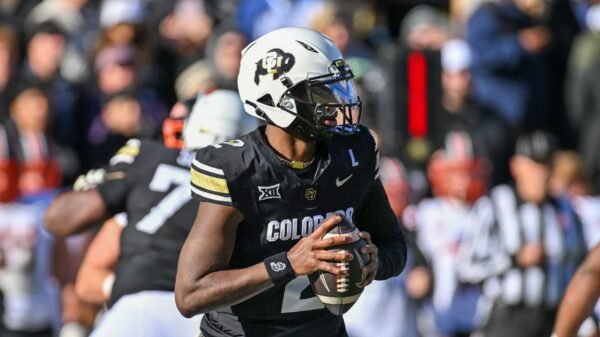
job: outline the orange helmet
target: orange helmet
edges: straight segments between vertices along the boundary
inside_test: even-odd
[[[185,120],[189,115],[196,101],[197,95],[192,98],[184,101],[177,101],[170,111],[170,114],[164,121],[162,125],[162,130],[165,147],[181,149],[184,147],[183,134]]]
[[[473,144],[470,137],[466,132],[460,131],[452,131],[447,134],[444,148],[436,151],[430,159],[427,171],[428,178],[430,182],[433,195],[437,197],[446,197],[459,199],[470,203],[474,202],[486,192],[490,173],[490,166],[487,160],[483,157],[475,155],[473,149]]]

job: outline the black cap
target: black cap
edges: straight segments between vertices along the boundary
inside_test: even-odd
[[[558,149],[557,141],[553,135],[539,130],[519,136],[516,142],[515,151],[515,155],[519,155],[524,156],[538,163],[550,163],[553,155]]]
[[[67,35],[64,29],[60,25],[59,23],[53,20],[48,20],[38,23],[33,23],[25,27],[25,34],[26,42],[28,42],[37,34],[41,34],[46,33],[44,34],[59,35],[65,36]]]

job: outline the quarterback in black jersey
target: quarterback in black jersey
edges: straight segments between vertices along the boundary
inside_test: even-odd
[[[269,33],[248,45],[242,53],[238,87],[247,112],[266,121],[267,125],[237,139],[204,148],[198,152],[191,165],[191,187],[193,198],[200,200],[198,215],[181,252],[176,282],[176,302],[180,311],[188,317],[205,312],[200,329],[205,337],[245,336],[250,337],[334,337],[347,336],[342,318],[329,312],[313,293],[306,275],[320,270],[339,275],[345,272],[331,262],[348,261],[353,257],[348,252],[325,249],[347,242],[346,236],[320,239],[341,220],[339,214],[351,219],[361,231],[361,235],[369,244],[363,248],[364,253],[372,254],[372,262],[364,267],[368,284],[374,279],[385,279],[401,273],[406,259],[406,247],[403,234],[390,207],[379,178],[378,150],[370,131],[353,120],[360,117],[361,103],[354,91],[351,70],[332,41],[320,33],[300,28],[283,28]]]
[[[123,229],[120,240],[120,252],[116,266],[114,282],[108,303],[110,309],[92,335],[96,337],[113,336],[197,336],[199,320],[187,320],[180,315],[175,306],[173,290],[179,253],[191,226],[191,219],[197,212],[197,203],[191,200],[189,184],[189,169],[194,156],[193,150],[237,136],[245,129],[247,119],[237,93],[226,90],[218,90],[208,94],[200,94],[186,116],[178,120],[172,119],[165,120],[165,142],[131,139],[112,158],[107,167],[90,175],[88,179],[97,181],[83,191],[73,191],[62,194],[53,202],[46,214],[46,227],[55,234],[66,235],[80,231],[105,218],[123,212],[127,214],[127,226]]]

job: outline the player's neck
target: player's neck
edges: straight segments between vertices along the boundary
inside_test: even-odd
[[[265,131],[266,138],[272,148],[286,159],[291,161],[306,162],[310,161],[315,156],[316,142],[315,140],[307,141],[293,137],[282,129],[271,125],[267,125]]]

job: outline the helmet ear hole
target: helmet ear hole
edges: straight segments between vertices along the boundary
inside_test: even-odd
[[[269,106],[273,106],[274,108],[275,104],[274,101],[271,95],[269,94],[265,94],[257,100],[258,102]]]

